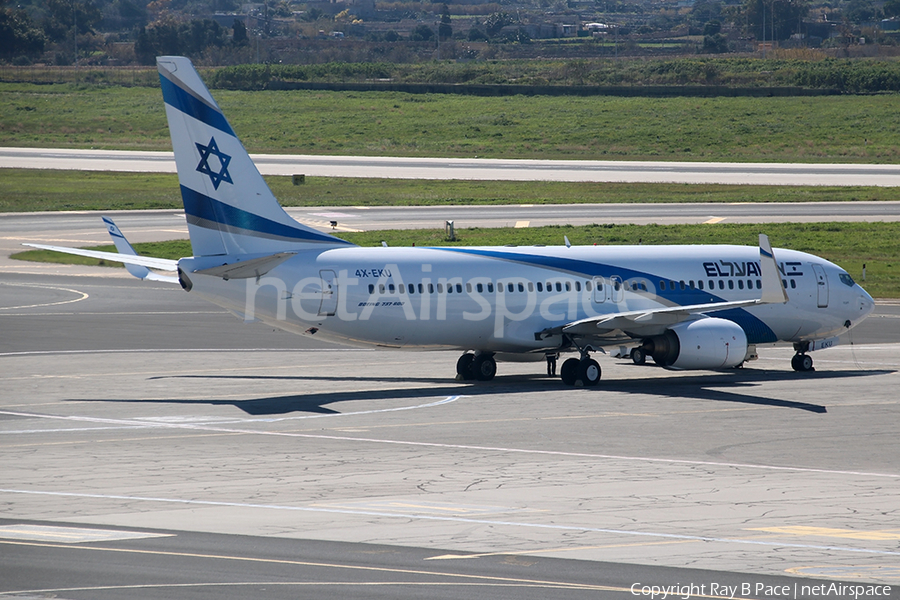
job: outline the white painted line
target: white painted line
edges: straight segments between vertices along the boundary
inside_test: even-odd
[[[381,517],[393,519],[420,520],[461,523],[478,525],[499,526],[618,535],[743,545],[785,548],[891,556],[900,556],[900,551],[849,547],[791,543],[751,539],[714,537],[710,536],[613,529],[570,525],[520,522],[422,514],[407,514],[360,510],[336,509],[308,506],[297,506],[186,499],[97,494],[11,489],[0,489],[0,493],[90,499],[113,500],[121,500],[129,502],[148,502],[200,506],[261,509]]]
[[[79,543],[113,541],[163,537],[174,537],[174,534],[163,534],[129,531],[50,526],[27,524],[0,526],[0,538],[8,539],[46,542]]]
[[[89,294],[74,289],[30,284],[18,284],[14,283],[0,282],[0,285],[31,288],[52,290],[69,292],[81,296],[77,298],[63,301],[6,307],[0,307],[0,310],[9,310],[33,308],[53,306],[67,304],[81,301],[88,298]]]
[[[51,415],[0,410],[0,414],[32,418],[56,419],[69,421],[90,422],[128,426],[144,426],[216,432],[352,442],[358,442],[416,447],[440,448],[455,450],[471,450],[487,452],[611,460],[694,466],[698,465],[729,468],[836,475],[851,475],[855,476],[900,479],[900,473],[884,473],[820,469],[815,468],[706,461],[584,453],[543,450],[410,441],[330,435],[229,428],[210,425],[181,423],[156,423],[150,424],[134,419],[108,419],[93,417]],[[454,401],[463,396],[451,396],[442,400],[427,404],[389,409],[385,412],[431,407]],[[319,415],[288,417],[240,420],[236,422],[270,422],[315,417]],[[342,413],[335,416],[367,413]]]

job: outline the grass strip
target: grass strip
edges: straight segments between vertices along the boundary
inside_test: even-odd
[[[215,97],[250,152],[329,155],[642,160],[843,163],[897,163],[900,159],[896,133],[900,122],[895,95],[788,97],[647,98],[547,96],[486,97],[388,92],[258,91],[215,90]],[[67,84],[45,85],[0,83],[0,139],[5,146],[163,150],[171,148],[159,89],[114,87]]]

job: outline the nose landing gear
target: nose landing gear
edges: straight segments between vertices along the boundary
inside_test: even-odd
[[[799,372],[805,372],[814,371],[813,360],[808,354],[802,353],[798,353],[792,358],[791,363],[793,370]]]

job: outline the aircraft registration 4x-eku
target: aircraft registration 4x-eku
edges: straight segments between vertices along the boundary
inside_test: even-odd
[[[120,261],[137,277],[173,282],[247,320],[258,320],[285,330],[356,345],[416,350],[455,349],[464,352],[457,363],[457,379],[491,380],[500,360],[539,360],[568,352],[577,354],[562,364],[559,375],[566,384],[592,386],[600,381],[601,369],[590,353],[609,347],[641,364],[648,355],[660,366],[675,369],[720,369],[736,367],[755,357],[759,344],[792,343],[796,352],[791,365],[799,372],[813,369],[809,352],[835,344],[838,336],[862,321],[874,309],[874,301],[843,269],[819,257],[796,251],[771,248],[767,237],[760,234],[759,248],[724,245],[652,246],[569,246],[549,247],[359,247],[296,222],[280,206],[189,60],[182,57],[159,57],[157,61],[193,254],[177,261],[138,256],[112,222],[105,218],[119,254],[32,244],[38,247]],[[177,272],[177,277],[158,274],[150,268]]]

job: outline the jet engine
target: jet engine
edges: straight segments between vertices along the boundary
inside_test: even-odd
[[[735,367],[743,362],[747,354],[748,346],[746,334],[740,326],[733,322],[725,319],[709,317],[676,324],[662,334],[645,339],[642,344],[642,349],[653,358],[656,363],[666,368],[690,370],[695,369],[715,369]]]

